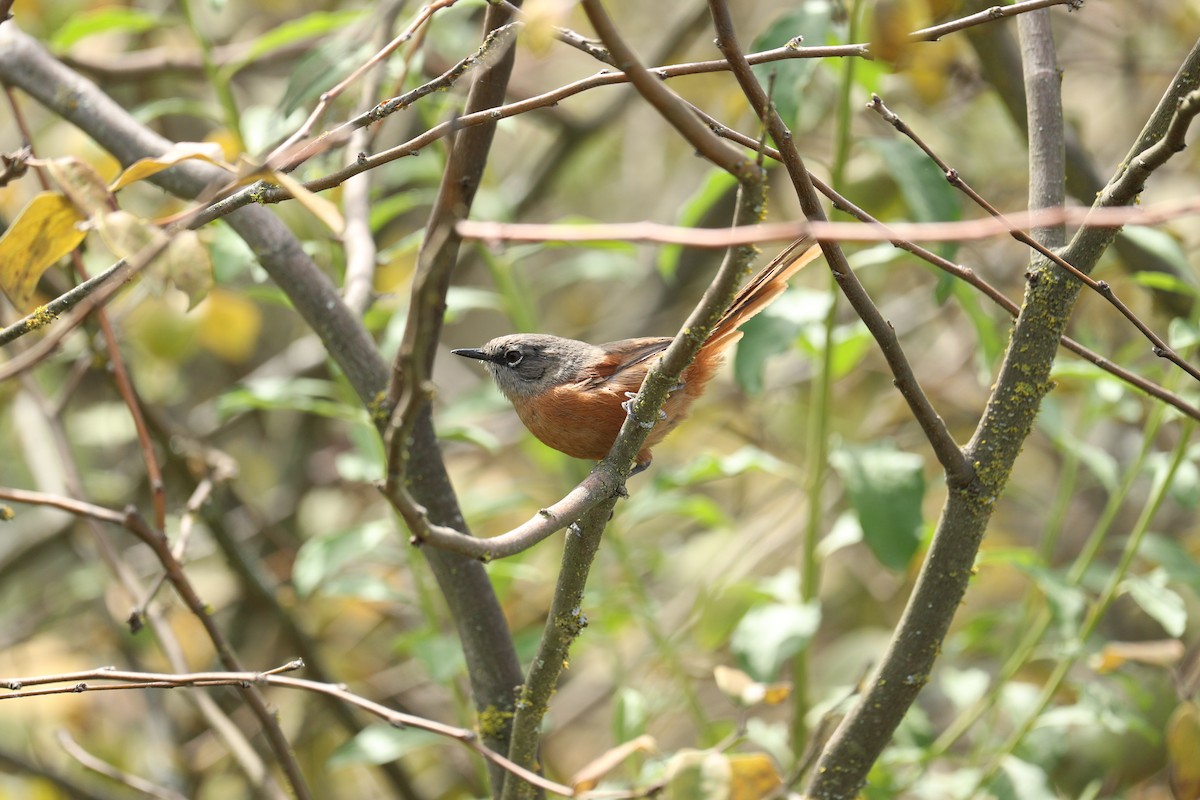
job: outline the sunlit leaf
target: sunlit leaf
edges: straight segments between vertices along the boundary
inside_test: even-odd
[[[331,231],[339,237],[345,232],[345,222],[337,208],[332,202],[309,190],[289,174],[280,171],[272,172],[271,180],[277,183],[291,194],[295,200],[315,216]]]
[[[941,171],[922,151],[909,141],[898,138],[873,138],[865,140],[865,144],[877,153],[890,176],[899,190],[912,217],[920,222],[955,221],[961,219],[961,202],[959,196]],[[951,242],[943,242],[932,245],[936,253],[952,260],[958,246]]]
[[[731,770],[731,800],[759,800],[772,794],[783,782],[773,759],[765,753],[736,753],[729,756],[729,762]]]
[[[257,304],[237,293],[219,289],[210,292],[203,306],[198,336],[200,343],[208,350],[223,360],[233,363],[243,362],[253,354],[257,346],[262,324],[261,312]]]
[[[733,633],[730,646],[751,676],[761,681],[769,681],[775,678],[784,662],[807,647],[820,622],[819,606],[812,604],[782,604],[776,603],[750,609],[744,616]]]
[[[94,218],[112,212],[112,197],[105,182],[93,166],[74,156],[47,160],[44,165],[46,169],[60,189],[70,200],[81,214],[88,218]]]
[[[357,527],[308,540],[299,548],[292,569],[292,582],[298,593],[303,596],[311,593],[322,583],[353,561],[368,559],[370,555],[394,531],[389,521],[376,521]]]
[[[358,764],[383,764],[395,761],[413,752],[445,742],[444,738],[427,731],[379,724],[367,727],[337,749],[327,762],[330,769],[337,769]]]
[[[1187,626],[1187,608],[1179,594],[1167,586],[1168,577],[1164,569],[1158,568],[1145,575],[1131,575],[1121,582],[1121,589],[1131,597],[1143,611],[1159,623],[1167,634],[1175,637],[1182,636]]]
[[[1128,239],[1142,249],[1154,254],[1157,258],[1175,269],[1175,274],[1147,271],[1140,271],[1131,276],[1135,282],[1147,287],[1174,292],[1195,297],[1200,293],[1200,289],[1197,285],[1194,270],[1184,249],[1177,239],[1165,231],[1152,227],[1136,225],[1127,225],[1121,229],[1119,236]]]
[[[272,27],[251,41],[244,55],[238,60],[225,68],[226,75],[231,75],[242,69],[246,65],[270,53],[298,42],[316,38],[343,28],[363,16],[362,8],[344,11],[315,11]]]
[[[178,289],[188,296],[189,310],[193,308],[206,297],[213,284],[213,270],[208,248],[203,243],[198,232],[190,230],[175,232],[166,250],[160,258],[159,265],[164,271],[169,281]],[[251,335],[257,335],[256,326]],[[245,333],[247,329],[243,326],[240,331]]]
[[[162,23],[161,16],[152,12],[118,6],[110,6],[91,10],[73,12],[55,33],[49,43],[51,48],[57,52],[63,52],[78,42],[93,35],[112,32],[140,33],[153,29]]]
[[[77,226],[84,218],[72,203],[62,194],[55,192],[44,192],[34,197],[20,212],[0,238],[0,286],[15,308],[28,312],[39,279],[48,268],[77,247],[85,237],[86,233]]]
[[[232,167],[224,163],[224,153],[221,145],[214,142],[177,142],[161,155],[154,158],[145,158],[138,160],[125,169],[109,187],[110,191],[115,192],[133,183],[147,178],[186,160],[197,159],[223,167],[232,173]]]
[[[1011,755],[1005,755],[1001,762],[1001,772],[992,782],[989,788],[997,800],[1055,800],[1060,796],[1052,788],[1044,770],[1033,764]]]
[[[613,706],[613,725],[615,740],[619,742],[625,742],[635,739],[645,733],[648,717],[648,702],[644,694],[635,688],[628,686],[623,686],[617,689]]]
[[[109,251],[117,257],[132,260],[148,248],[161,247],[165,250],[167,243],[167,236],[163,231],[153,224],[127,211],[117,210],[97,216],[94,221],[101,237]]]
[[[218,399],[217,406],[218,414],[223,418],[254,409],[298,411],[336,419],[366,422],[366,411],[359,406],[350,404],[339,395],[336,385],[330,381],[304,378],[272,377],[254,380],[225,393]]]

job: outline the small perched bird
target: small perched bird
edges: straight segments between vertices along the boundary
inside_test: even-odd
[[[648,371],[672,341],[671,337],[631,338],[599,345],[543,334],[511,334],[492,339],[477,349],[454,349],[453,354],[482,361],[527,428],[546,445],[576,458],[602,460],[611,448]],[[725,349],[742,337],[739,327],[775,300],[785,289],[789,278],[820,254],[820,249],[807,237],[792,244],[763,269],[738,293],[728,311],[722,316],[662,408],[661,420],[655,424],[636,460],[635,473],[644,470],[652,460],[651,449],[685,418],[693,402],[700,396],[722,360]]]

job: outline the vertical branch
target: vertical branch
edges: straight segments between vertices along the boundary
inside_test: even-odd
[[[976,481],[964,487],[951,487],[917,583],[881,663],[853,707],[824,748],[807,790],[810,796],[824,800],[856,798],[873,765],[928,678],[950,624],[967,587],[982,538],[997,500],[1005,489],[1020,449],[1031,431],[1041,401],[1051,388],[1050,372],[1058,342],[1067,325],[1081,284],[1043,257],[1030,269],[1023,306],[1011,335],[999,375],[980,422],[964,454],[975,469]],[[1127,162],[1096,200],[1095,207],[1129,204],[1141,190],[1144,174],[1128,177],[1138,167],[1138,158],[1166,135],[1178,105],[1200,82],[1200,45],[1191,52],[1136,143]],[[1062,251],[1062,257],[1085,273],[1090,272],[1116,234],[1114,230],[1084,227]]]
[[[1048,8],[1021,15],[1017,20],[1023,59],[1029,153],[1029,208],[1034,210],[1061,207],[1065,197],[1065,141],[1061,94],[1061,74],[1058,67]],[[1037,241],[1049,248],[1061,247],[1065,242],[1065,226],[1036,227],[1031,233]]]
[[[485,169],[496,126],[490,123],[458,132],[426,227],[413,284],[409,315],[385,400],[375,408],[377,422],[385,425],[389,459],[388,494],[396,508],[418,503],[431,522],[463,531],[467,528],[444,465],[432,422],[429,380],[441,331],[449,286],[461,243],[454,224],[468,215]],[[507,752],[514,694],[523,677],[510,632],[484,568],[478,561],[434,547],[424,551],[455,621],[465,655],[485,745],[498,752]],[[474,113],[502,104],[515,58],[515,30],[507,29],[504,35],[492,35],[509,22],[510,11],[495,3],[489,6],[484,21],[486,41],[496,51],[490,64],[475,75],[463,112]],[[503,769],[489,762],[493,794],[498,797],[507,778]]]

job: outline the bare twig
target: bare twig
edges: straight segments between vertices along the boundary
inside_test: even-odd
[[[91,754],[76,742],[67,730],[58,730],[56,738],[65,752],[86,768],[128,787],[144,795],[162,800],[186,800],[185,796],[173,790],[159,786],[143,778],[121,770]]]
[[[469,211],[488,159],[495,130],[495,124],[464,131],[455,139],[426,228],[414,276],[410,312],[389,379],[369,404],[374,420],[384,439],[387,458],[389,501],[410,523],[417,514],[425,516],[431,523],[464,532],[467,528],[448,477],[432,422],[428,386],[441,329],[446,298],[461,241],[454,231],[454,223]],[[482,565],[454,553],[429,548],[424,551],[457,624],[472,685],[474,705],[494,720],[483,732],[487,745],[497,751],[507,751],[510,729],[504,717],[514,706],[522,672],[508,627]],[[485,48],[493,49],[474,77],[464,106],[469,114],[497,106],[503,101],[515,59],[509,11],[492,4],[484,16]],[[494,796],[500,793],[508,775],[494,765],[490,769]],[[409,471],[408,464],[420,465]]]
[[[346,224],[342,239],[345,253],[345,276],[343,282],[343,296],[348,307],[356,313],[362,314],[371,303],[376,264],[377,250],[370,224],[371,173],[367,172],[355,176],[346,182],[343,189],[342,208]],[[398,16],[404,5],[403,0],[391,0],[381,12],[376,35],[381,39],[390,36]],[[359,107],[372,107],[379,93],[384,76],[383,71],[374,71],[362,84]],[[348,150],[352,158],[357,159],[359,154],[366,152],[371,138],[371,127],[364,127],[355,131],[350,137]],[[413,44],[403,62],[402,74],[395,80],[396,86],[402,86],[413,57],[419,50],[426,27],[421,26],[413,38]]]
[[[1083,0],[1025,0],[1004,6],[996,5],[978,13],[969,15],[952,21],[913,32],[908,37],[910,41],[936,41],[947,34],[996,20],[1043,9],[1058,5],[1067,5],[1070,10],[1078,10],[1084,6]]]
[[[824,242],[886,242],[899,237],[909,241],[973,241],[1032,230],[1039,226],[1086,223],[1092,227],[1118,228],[1129,224],[1152,225],[1200,213],[1200,199],[1190,198],[1143,206],[1092,209],[1078,206],[1009,212],[999,212],[1000,216],[972,220],[937,222],[833,222],[825,220],[799,220],[790,222],[766,223],[719,229],[693,228],[650,222],[567,224],[507,223],[465,219],[456,226],[461,236],[490,243],[513,242],[568,242],[629,241],[662,244],[681,244],[703,249],[722,249],[731,246],[793,240],[805,236]],[[722,128],[720,133],[743,143],[732,131]],[[779,151],[765,147],[765,152],[774,158]]]
[[[868,106],[876,111],[890,124],[914,142],[942,170],[950,184],[958,188],[994,218],[1009,227],[1013,238],[1032,248],[1043,257],[1107,300],[1152,343],[1154,354],[1174,363],[1195,379],[1200,381],[1200,368],[1189,363],[1175,351],[1115,294],[1107,281],[1095,279],[1037,241],[1027,233],[1012,226],[1008,219],[969,185],[958,172],[943,160],[897,115],[885,106],[877,94]],[[1200,111],[1200,90],[1182,98],[1163,138],[1139,157],[1125,174],[1139,190],[1146,177],[1175,153],[1183,149],[1183,138],[1191,122]]]
[[[56,694],[78,694],[106,689],[119,690],[158,688],[186,688],[228,686],[243,689],[266,686],[292,689],[327,695],[365,711],[394,726],[414,728],[457,741],[490,762],[542,789],[566,796],[577,795],[572,788],[546,779],[516,764],[480,743],[478,734],[472,730],[444,724],[413,715],[400,712],[351,692],[342,686],[287,676],[280,673],[303,668],[303,662],[293,661],[263,672],[232,670],[225,672],[171,673],[155,673],[104,668],[59,674],[0,678],[0,685],[9,689],[9,694],[0,695],[0,700],[16,700]],[[28,690],[34,686],[50,686],[54,684],[71,684],[42,690]],[[114,686],[107,686],[111,682],[119,682]]]
[[[331,103],[364,74],[385,60],[399,47],[413,38],[415,34],[438,11],[453,5],[458,0],[434,0],[424,6],[410,25],[390,42],[359,66],[348,76],[330,89],[322,93],[316,106],[306,121],[265,159],[266,163],[271,163],[289,153],[298,142],[308,137]]]
[[[918,579],[887,650],[871,680],[824,749],[806,791],[816,799],[856,797],[874,763],[924,685],[969,582],[981,541],[998,499],[1006,487],[1019,451],[1030,433],[1041,402],[1051,388],[1050,367],[1082,285],[1063,271],[1052,269],[1049,261],[1042,259],[1030,270],[1023,310],[1014,327],[994,389],[965,453],[978,466],[976,483],[960,492],[949,492]],[[1198,43],[1168,87],[1152,120],[1132,151],[1131,159],[1154,145],[1166,132],[1179,102],[1200,83],[1200,47]],[[1084,227],[1061,252],[1065,260],[1089,272],[1116,234],[1109,230]],[[1126,204],[1134,198],[1127,193],[1100,194],[1096,206]]]
[[[338,171],[303,184],[309,191],[322,191],[339,185],[353,175],[401,158],[415,155],[427,146],[450,135],[455,131],[490,124],[537,109],[553,107],[564,99],[590,89],[629,82],[625,73],[604,72],[522,101],[494,106],[474,113],[467,113],[433,127],[406,142],[362,159]],[[213,204],[200,218],[201,225],[252,203],[268,204],[290,199],[290,193],[281,188],[256,185],[242,190]],[[867,45],[846,45],[830,47],[802,47],[795,43],[751,56],[751,63],[757,64],[794,58],[869,57]],[[662,78],[717,72],[729,69],[725,61],[718,60],[650,68],[652,73]],[[332,132],[303,147],[327,149],[337,143],[328,141],[325,137],[334,136]],[[411,92],[390,102],[401,105],[412,102]],[[314,154],[302,149],[293,159]]]

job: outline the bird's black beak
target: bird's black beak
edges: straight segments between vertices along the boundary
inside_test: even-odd
[[[451,351],[452,354],[473,359],[486,361],[490,361],[493,359],[489,355],[482,350],[476,349],[456,349]]]

